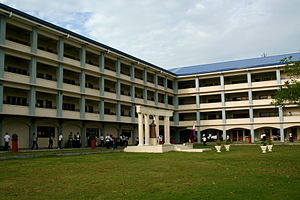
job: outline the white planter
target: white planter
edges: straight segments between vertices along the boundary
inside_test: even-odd
[[[217,151],[217,152],[221,152],[221,146],[215,146],[215,147]]]
[[[262,153],[266,153],[267,147],[268,146],[260,146],[262,150]]]
[[[268,152],[272,152],[273,145],[267,145]]]
[[[230,144],[228,145],[224,145],[224,146],[227,152],[228,151],[230,150]]]

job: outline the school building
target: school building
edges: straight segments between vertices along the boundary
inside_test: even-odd
[[[0,132],[1,140],[0,145],[3,145],[3,137],[5,132],[19,134],[19,148],[29,148],[32,144],[32,133],[38,133],[40,147],[47,147],[50,134],[54,134],[57,142],[59,132],[64,134],[65,142],[70,132],[82,134],[82,144],[87,145],[87,138],[90,134],[119,136],[123,134],[130,138],[129,144],[135,144],[138,136],[138,115],[136,111],[136,106],[143,106],[151,109],[172,111],[173,115],[169,119],[170,129],[165,129],[163,125],[166,120],[164,116],[158,117],[160,134],[170,130],[171,140],[180,143],[187,141],[194,123],[197,130],[197,138],[200,142],[200,135],[205,134],[224,136],[228,133],[233,140],[238,142],[247,141],[254,142],[260,140],[260,135],[264,133],[275,140],[283,142],[288,138],[288,134],[292,133],[295,140],[300,140],[300,109],[295,105],[290,105],[283,108],[271,105],[272,97],[276,91],[288,78],[287,74],[283,71],[284,64],[279,61],[288,56],[292,56],[295,60],[300,58],[300,53],[264,57],[196,66],[191,66],[167,70],[113,48],[100,43],[2,4],[0,4]]]

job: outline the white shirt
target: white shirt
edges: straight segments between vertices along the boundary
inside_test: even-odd
[[[59,135],[59,141],[62,141],[63,137],[63,135]]]
[[[9,135],[5,135],[4,138],[5,142],[9,142],[10,140],[10,136]]]
[[[103,141],[104,140],[104,136],[100,136],[100,140]]]

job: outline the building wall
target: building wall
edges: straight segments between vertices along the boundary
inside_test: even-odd
[[[282,137],[286,136],[287,128],[300,126],[300,109],[294,106],[287,107],[282,110],[271,105],[272,100],[270,94],[286,81],[288,77],[282,70],[282,66],[269,66],[240,70],[176,77],[172,74],[120,54],[67,34],[44,26],[39,26],[38,23],[15,15],[8,18],[4,11],[0,11],[0,22],[1,26],[0,43],[0,96],[3,100],[0,109],[2,120],[2,134],[6,132],[19,134],[21,148],[29,148],[32,142],[30,138],[35,129],[32,127],[49,125],[55,127],[55,137],[57,138],[60,128],[66,141],[70,132],[84,134],[87,128],[98,128],[100,133],[104,135],[108,134],[118,138],[122,132],[131,130],[135,137],[130,141],[134,143],[137,131],[137,121],[135,109],[135,105],[141,105],[164,109],[173,110],[175,114],[171,120],[172,131],[190,129],[195,122],[198,129],[198,141],[200,137],[200,131],[214,129],[222,131],[223,136],[231,130],[237,129],[250,130],[253,141],[258,140],[264,127],[270,127],[278,129]],[[41,147],[48,147],[48,138],[41,138],[39,142]],[[23,32],[20,37],[16,32]],[[58,146],[56,140],[53,146]],[[181,102],[184,96],[186,99]],[[298,139],[300,134],[298,129]]]

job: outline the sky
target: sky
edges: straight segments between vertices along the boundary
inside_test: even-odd
[[[300,48],[300,0],[168,0],[59,0],[54,1],[44,0],[0,0],[0,2],[39,18],[62,27],[146,61],[166,69],[203,64],[258,57],[264,54],[268,56],[288,53],[299,52]]]

